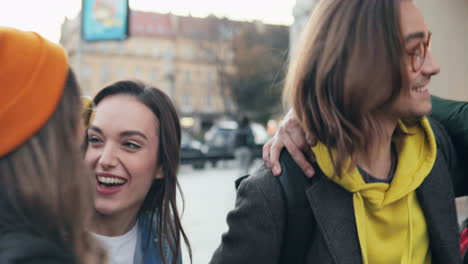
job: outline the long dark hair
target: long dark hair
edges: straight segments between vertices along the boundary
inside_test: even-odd
[[[408,83],[403,60],[403,41],[400,24],[400,0],[328,0],[319,2],[312,15],[289,67],[284,94],[291,105],[298,119],[305,129],[330,148],[336,149],[337,155],[333,157],[335,173],[340,176],[344,166],[345,158],[351,157],[351,168],[355,165],[354,156],[357,152],[370,150],[384,135],[379,120],[403,89],[407,89]]]
[[[158,241],[168,241],[173,257],[173,263],[177,263],[177,259],[181,254],[180,247],[181,235],[186,245],[192,260],[192,254],[190,244],[182,226],[176,202],[176,194],[177,188],[180,192],[183,201],[183,196],[177,179],[180,157],[181,131],[180,123],[176,110],[168,96],[163,92],[157,88],[146,85],[139,81],[123,80],[110,85],[102,89],[94,98],[94,104],[98,105],[100,101],[109,96],[119,94],[124,94],[133,96],[150,109],[159,121],[159,156],[158,165],[162,166],[163,178],[159,180],[154,180],[150,189],[140,209],[139,214],[151,214],[149,225],[151,232],[148,237],[152,237],[153,227],[153,216],[157,214],[158,235]],[[159,244],[164,263],[166,263],[166,257],[161,242]]]
[[[12,152],[5,156],[0,158],[0,194],[7,199],[8,212],[2,211],[0,215],[1,222],[14,229],[18,227],[19,231],[24,228],[40,237],[64,246],[64,250],[73,254],[77,263],[91,263],[95,264],[104,263],[105,259],[104,251],[94,242],[86,230],[86,226],[91,217],[93,201],[93,192],[90,174],[83,161],[79,144],[78,125],[81,120],[79,115],[81,105],[79,88],[72,71],[70,69],[65,85],[63,94],[53,115],[40,130],[23,144]]]

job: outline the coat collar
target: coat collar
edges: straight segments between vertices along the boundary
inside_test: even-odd
[[[417,196],[426,218],[426,223],[429,234],[433,263],[461,263],[461,258],[459,252],[459,232],[457,220],[456,210],[455,206],[453,188],[445,161],[442,161],[442,155],[439,151],[435,166],[432,171],[427,177],[420,187],[416,190]]]
[[[317,175],[313,185],[306,190],[306,195],[319,229],[335,263],[362,263],[362,258],[355,220],[354,209],[352,194],[337,184],[331,181],[316,168]],[[429,234],[433,263],[462,263],[459,255],[458,236],[458,229],[453,190],[447,168],[441,160],[439,152],[435,167],[416,191],[419,202],[426,217],[426,223]]]
[[[335,263],[362,263],[362,257],[358,237],[354,213],[352,194],[348,192],[340,186],[330,180],[321,173],[316,177],[320,177],[312,186],[307,189],[306,194],[318,226],[330,251],[330,254]]]

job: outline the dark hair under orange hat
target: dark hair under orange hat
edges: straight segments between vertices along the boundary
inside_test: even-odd
[[[60,45],[52,43],[36,33],[17,30],[12,28],[0,27],[0,153],[1,157],[11,152],[25,142],[42,128],[53,114],[62,95],[68,72],[68,63],[66,53]]]

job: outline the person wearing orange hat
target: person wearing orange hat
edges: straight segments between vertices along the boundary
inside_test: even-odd
[[[96,246],[85,228],[91,209],[93,196],[89,177],[84,176],[86,173],[79,144],[81,138],[83,126],[80,122],[80,92],[73,73],[69,67],[67,57],[63,48],[45,39],[36,33],[20,31],[12,28],[0,27],[0,172],[0,263],[104,263],[105,257],[102,249]]]

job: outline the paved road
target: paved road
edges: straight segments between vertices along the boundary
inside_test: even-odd
[[[235,191],[234,182],[237,177],[238,171],[234,162],[221,163],[217,168],[208,168],[204,170],[194,170],[186,165],[182,167],[179,178],[184,195],[185,201],[185,210],[182,222],[191,242],[194,264],[206,264],[210,259],[214,251],[220,243],[221,236],[223,232],[227,231],[226,216],[229,211],[234,208],[235,198]],[[185,251],[184,259],[184,263],[190,263],[187,255]]]

